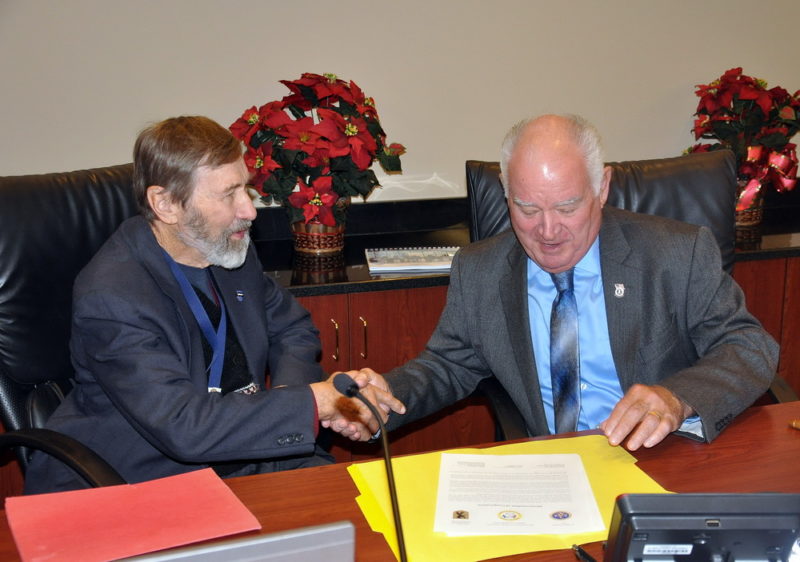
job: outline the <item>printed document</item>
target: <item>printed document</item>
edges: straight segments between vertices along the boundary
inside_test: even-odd
[[[453,536],[476,535],[545,534],[569,534],[602,531],[605,527],[580,457],[575,454],[493,455],[452,454],[442,453],[434,530]]]

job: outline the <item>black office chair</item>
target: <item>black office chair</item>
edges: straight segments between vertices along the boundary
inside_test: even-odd
[[[0,417],[6,432],[0,436],[0,452],[13,446],[24,474],[33,448],[42,450],[59,458],[94,486],[125,483],[118,473],[101,458],[80,443],[64,435],[41,428],[71,387],[73,373],[68,345],[71,325],[72,287],[77,274],[122,221],[138,212],[132,194],[132,164],[76,172],[9,177],[0,177]]]
[[[734,154],[726,149],[707,153],[696,153],[672,158],[608,163],[613,171],[607,204],[627,210],[671,218],[698,225],[707,226],[713,233],[720,247],[723,267],[728,274],[732,272],[735,256],[735,234],[736,166]],[[500,177],[499,162],[466,161],[466,172],[470,235],[471,241],[481,240],[510,228],[507,206]],[[521,416],[502,387],[493,378],[484,380],[480,389],[489,399],[498,421],[498,439],[510,439],[527,437],[527,430]],[[778,402],[798,400],[797,395],[782,378],[777,375],[768,392]]]

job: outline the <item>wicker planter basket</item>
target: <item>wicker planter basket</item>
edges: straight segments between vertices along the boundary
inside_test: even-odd
[[[763,217],[763,205],[759,204],[760,205],[755,205],[748,209],[740,211],[736,211],[735,216],[735,222],[737,227],[753,227],[761,224]]]
[[[291,224],[295,251],[297,252],[316,255],[332,254],[342,251],[344,243],[344,226],[340,224],[332,227],[318,223],[307,223],[300,221]]]

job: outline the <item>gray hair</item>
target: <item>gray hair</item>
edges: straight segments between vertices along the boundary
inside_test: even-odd
[[[228,130],[209,118],[202,116],[179,116],[150,125],[141,132],[135,142],[133,156],[133,192],[141,213],[152,223],[156,216],[147,199],[148,186],[157,185],[165,188],[174,201],[185,207],[193,191],[196,169],[201,166],[217,167],[234,162],[242,156],[243,148],[241,142]]]
[[[575,115],[558,115],[566,121],[566,130],[570,137],[583,154],[587,170],[594,193],[598,195],[601,190],[604,166],[604,154],[599,133],[593,125],[582,117]],[[509,131],[502,142],[500,156],[500,167],[503,180],[503,187],[507,198],[508,188],[507,182],[509,161],[515,149],[520,136],[525,129],[541,117],[528,118],[516,123]]]

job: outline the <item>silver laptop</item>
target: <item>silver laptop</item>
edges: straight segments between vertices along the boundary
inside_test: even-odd
[[[351,522],[346,521],[332,523],[261,535],[230,539],[167,550],[127,559],[131,561],[164,562],[179,561],[202,562],[241,562],[248,561],[315,562],[322,560],[329,562],[353,562],[355,555],[355,531]]]

